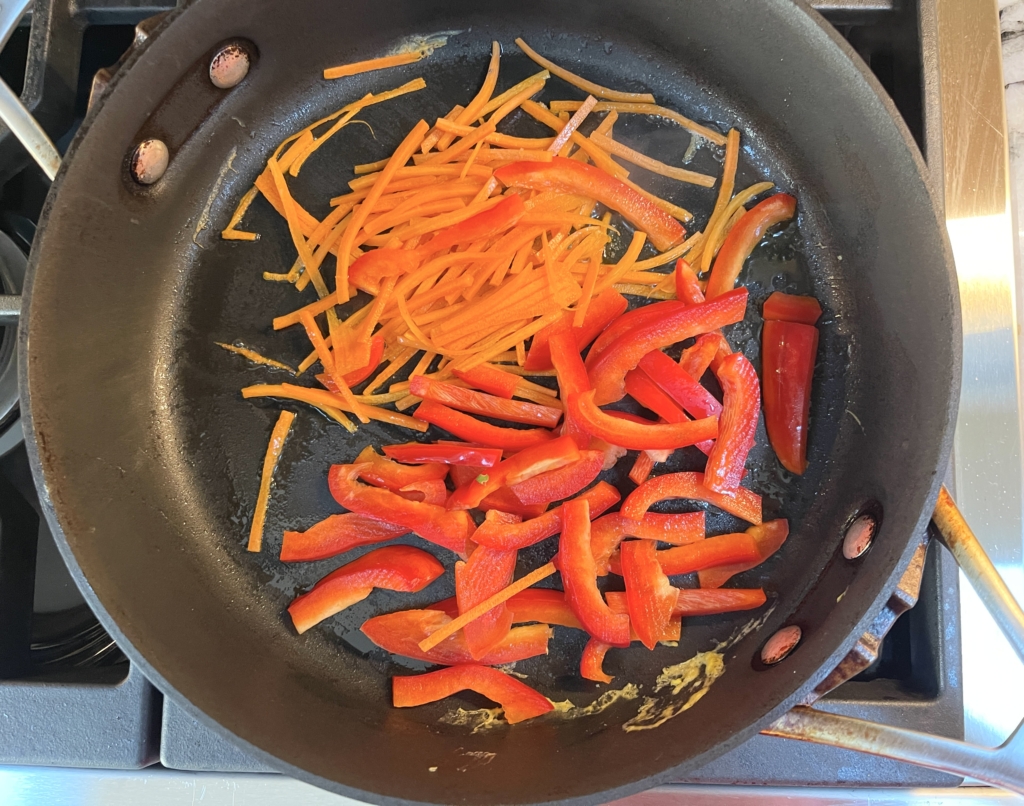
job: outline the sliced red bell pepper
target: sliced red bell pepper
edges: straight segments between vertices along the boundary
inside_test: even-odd
[[[555,156],[551,162],[521,162],[511,163],[496,170],[493,175],[506,186],[536,190],[562,190],[596,200],[621,214],[637,228],[645,232],[653,245],[660,251],[665,251],[682,242],[686,232],[684,227],[647,198],[597,167],[575,160]]]
[[[680,368],[696,381],[700,381],[709,367],[715,368],[720,360],[733,352],[721,332],[716,331],[698,336],[696,343],[682,352],[679,363]]]
[[[762,520],[761,496],[742,487],[725,493],[717,493],[706,488],[703,483],[703,473],[682,472],[661,475],[650,479],[631,493],[624,502],[620,512],[626,517],[635,521],[643,518],[650,506],[662,500],[676,498],[705,501],[727,512],[754,524],[760,524]]]
[[[723,406],[711,393],[661,350],[649,352],[640,360],[639,367],[672,401],[693,417],[698,418],[721,415]]]
[[[589,368],[590,382],[596,393],[595,403],[602,405],[619,400],[625,394],[624,377],[649,352],[739,321],[744,317],[747,295],[746,288],[739,288],[699,305],[683,306],[665,316],[642,326],[630,330],[620,336],[601,353]]]
[[[590,635],[613,646],[628,646],[630,642],[629,620],[627,616],[613,613],[604,600],[596,584],[597,572],[590,546],[590,527],[589,504],[585,499],[574,499],[563,504],[563,526],[559,543],[559,565],[567,602]]]
[[[414,413],[415,418],[442,428],[460,439],[509,450],[521,450],[553,439],[554,435],[550,430],[541,428],[521,429],[495,426],[436,402],[425,399],[417,408]]]
[[[458,244],[490,240],[514,226],[527,211],[519,194],[511,194],[496,205],[461,222],[438,232],[429,241],[417,248],[417,252],[423,257],[445,251]]]
[[[649,478],[656,464],[652,456],[651,452],[643,451],[639,451],[633,465],[628,474],[628,478],[637,485],[641,484]]]
[[[705,514],[701,512],[675,514],[646,513],[641,520],[633,521],[618,513],[606,515],[593,521],[591,527],[591,546],[598,575],[603,576],[609,572],[609,560],[625,537],[630,536],[652,541],[666,542],[675,545],[682,545],[705,539]]]
[[[681,258],[676,261],[675,269],[676,295],[678,299],[690,305],[699,304],[706,300],[698,278],[687,261]]]
[[[351,389],[371,376],[379,365],[383,355],[385,345],[382,336],[374,336],[371,340],[369,354],[369,360],[366,365],[346,373],[342,377],[346,385]],[[331,376],[326,373],[316,375],[317,380],[328,389],[337,394],[341,391]]]
[[[405,592],[416,592],[424,588],[444,573],[444,567],[430,554],[414,547],[401,545],[376,549],[341,567],[319,581],[309,592],[298,597],[289,605],[288,610],[297,632],[301,634],[319,622],[364,599],[376,588]]]
[[[748,529],[746,534],[754,540],[758,555],[750,560],[736,562],[728,565],[702,570],[699,575],[701,588],[719,588],[734,575],[755,567],[765,561],[781,548],[789,534],[789,524],[787,519],[776,519]]]
[[[408,250],[396,248],[379,248],[366,252],[358,257],[349,267],[349,280],[351,284],[368,293],[376,295],[380,292],[381,282],[387,277],[396,277],[413,272],[419,267],[422,257],[416,250]]]
[[[763,605],[768,600],[763,589],[680,589],[673,613],[678,616],[703,616],[755,609]],[[720,569],[712,569],[701,573],[718,573]]]
[[[547,509],[547,503],[526,504],[520,501],[508,487],[502,487],[486,496],[477,507],[484,511],[494,510],[510,514],[514,514],[523,518],[534,518],[544,514]]]
[[[763,305],[762,315],[765,320],[775,320],[815,325],[822,313],[821,305],[814,297],[806,296],[792,295],[776,291],[771,294]]]
[[[393,678],[393,706],[398,707],[412,707],[444,699],[464,690],[472,690],[503,706],[505,719],[512,724],[536,717],[553,710],[554,706],[547,698],[520,681],[494,668],[475,664],[463,664],[416,676],[397,676]]]
[[[614,467],[620,459],[628,453],[627,449],[609,443],[604,440],[592,438],[590,444],[590,449],[601,450],[604,455],[604,459],[603,470],[608,470]]]
[[[433,479],[409,484],[394,492],[412,501],[419,501],[438,506],[445,507],[448,495],[448,490],[443,480]]]
[[[657,557],[665,574],[671,576],[696,572],[705,569],[751,562],[759,556],[756,542],[753,537],[745,532],[714,536],[681,546],[657,552]],[[621,557],[613,555],[609,562],[612,573],[622,575]]]
[[[570,408],[591,434],[612,443],[629,449],[644,450],[669,450],[695,444],[702,441],[716,438],[718,434],[718,417],[711,417],[677,423],[640,424],[601,410],[595,403],[595,391],[589,391],[578,396],[568,404]]]
[[[456,562],[455,567],[455,578],[456,594],[460,614],[468,611],[494,594],[511,584],[516,563],[517,552],[478,546],[466,562]],[[463,627],[467,645],[474,660],[479,660],[492,650],[508,633],[512,624],[512,614],[504,602]]]
[[[538,474],[562,467],[579,459],[580,453],[571,437],[559,437],[524,449],[485,472],[479,474],[470,482],[460,485],[452,495],[448,503],[449,509],[466,509],[478,507],[486,496],[496,492],[503,486],[515,484]]]
[[[571,328],[576,338],[576,343],[579,350],[585,349],[609,324],[613,320],[624,312],[629,305],[625,297],[613,288],[603,292],[592,300],[585,316],[583,325],[578,328],[572,328],[573,312],[566,312],[562,318],[541,330],[534,336],[523,368],[530,371],[540,371],[552,369],[550,337],[554,332]]]
[[[390,540],[406,534],[411,530],[406,527],[351,512],[329,516],[303,532],[285,530],[279,559],[285,562],[298,562],[325,559],[345,552],[355,547]]]
[[[448,467],[443,464],[434,464],[413,466],[401,464],[379,455],[372,446],[366,446],[356,458],[355,464],[364,465],[359,474],[359,478],[367,483],[394,491],[413,483],[424,481],[445,479],[448,474]]]
[[[769,439],[779,460],[786,469],[801,476],[807,467],[807,439],[812,382],[818,342],[818,329],[811,325],[778,321],[765,321],[762,333],[762,368],[765,420]]]
[[[747,258],[764,236],[768,229],[774,225],[792,218],[796,210],[796,198],[787,194],[779,193],[769,197],[746,212],[728,233],[715,258],[705,293],[707,300],[712,300],[732,290]]]
[[[676,299],[648,304],[628,311],[611,322],[601,333],[592,345],[585,362],[588,369],[593,366],[597,359],[610,345],[627,332],[644,327],[654,322],[660,321],[686,308],[687,304]]]
[[[586,428],[579,420],[572,405],[579,395],[591,388],[585,366],[581,358],[574,331],[570,329],[557,331],[550,336],[551,357],[556,371],[561,398],[566,407],[561,434],[570,436],[580,448],[587,448],[591,441],[591,435]]]
[[[671,584],[658,561],[656,543],[646,540],[631,540],[623,543],[620,549],[622,572],[626,588],[630,625],[647,649],[653,649],[669,624],[677,598],[677,591]]]
[[[656,384],[642,367],[643,361],[641,366],[628,372],[625,377],[625,388],[628,395],[666,422],[671,423],[685,422],[689,420],[677,402],[671,398]],[[675,366],[675,362],[665,356],[667,360]],[[665,355],[660,351],[654,351],[660,355]]]
[[[358,482],[357,477],[364,465],[335,465],[330,468],[328,479],[331,494],[340,505],[354,512],[384,520],[403,526],[429,541],[450,549],[460,555],[465,553],[465,542],[474,529],[474,524],[467,512],[451,512],[442,507],[420,502],[410,501],[388,490],[365,485]]]
[[[614,613],[629,615],[628,603],[625,592],[608,592],[605,597],[609,607]],[[658,638],[658,642],[678,641],[681,636],[681,618],[673,614],[664,631]],[[631,627],[631,641],[640,641],[640,638]]]
[[[503,524],[485,521],[475,531],[472,538],[478,544],[503,549],[516,549],[525,548],[561,532],[563,524],[563,508],[559,506],[538,516],[517,524]],[[602,481],[577,497],[588,502],[591,514],[595,517],[619,501],[621,497],[617,489],[606,482]]]
[[[590,638],[583,651],[580,664],[580,675],[585,679],[602,683],[611,683],[615,678],[606,674],[603,669],[603,663],[607,652],[611,647],[595,638]]]
[[[419,650],[419,642],[452,620],[451,615],[436,609],[402,611],[371,618],[362,625],[361,630],[374,644],[393,654],[433,663],[452,665],[471,662],[472,658],[462,631],[455,633],[427,652]],[[549,640],[554,632],[545,623],[514,628],[478,662],[485,665],[499,665],[547,654]]]
[[[442,463],[448,465],[462,465],[474,468],[486,468],[495,466],[502,458],[502,449],[481,447],[467,444],[449,443],[422,443],[412,442],[399,445],[384,446],[383,451],[387,457],[400,462],[414,464]]]
[[[753,446],[760,409],[760,386],[756,371],[748,359],[741,353],[735,353],[722,360],[715,374],[723,390],[723,407],[720,419],[719,435],[709,455],[704,475],[704,486],[715,492],[724,493],[738,488],[745,472],[745,463],[750,450]]]
[[[522,379],[517,375],[507,372],[489,364],[482,364],[469,370],[455,369],[454,374],[472,387],[506,399],[512,399]]]
[[[592,483],[602,471],[605,455],[600,451],[582,450],[577,461],[564,467],[535,476],[510,487],[511,492],[525,504],[549,503],[571,497]]]
[[[513,614],[513,623],[536,622],[584,630],[582,625],[566,601],[564,592],[558,590],[538,588],[529,588],[509,598],[508,605]]]
[[[562,416],[562,411],[558,408],[517,400],[512,400],[431,379],[421,375],[414,375],[410,381],[409,393],[428,401],[433,401],[458,410],[494,418],[546,428],[555,428]]]

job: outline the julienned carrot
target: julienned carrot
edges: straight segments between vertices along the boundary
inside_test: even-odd
[[[578,132],[573,132],[570,137],[570,141],[586,152],[598,167],[621,179],[628,175],[628,171],[613,160],[609,155]],[[560,119],[541,104],[531,101],[525,101],[522,105],[523,110],[540,122],[559,132],[566,126]]]
[[[283,449],[284,444],[295,416],[292,412],[282,410],[272,432],[264,459],[260,484],[249,535],[247,550],[251,552],[259,552],[261,548],[266,515],[269,501],[270,489],[275,469]]]
[[[353,405],[340,396],[329,391],[298,386],[293,384],[259,384],[243,388],[241,391],[243,398],[264,397],[275,397],[300,401],[322,409],[326,407],[343,411],[351,411]],[[420,431],[427,430],[425,424],[410,417],[373,406],[369,406],[358,402],[353,395],[354,405],[360,409],[368,419],[387,422]]]
[[[718,146],[724,146],[726,142],[726,137],[711,129],[700,125],[679,113],[661,106],[655,105],[653,101],[646,103],[607,101],[599,102],[593,111],[598,112],[616,111],[621,114],[639,114],[672,120],[684,128],[703,137]],[[552,101],[549,105],[553,113],[575,111],[582,102],[578,101]]]
[[[671,166],[654,159],[604,135],[594,132],[590,138],[610,153],[654,173],[681,181],[706,187],[712,187],[716,181],[715,177]]]
[[[654,103],[655,97],[649,93],[635,93],[612,90],[585,79],[556,64],[545,58],[529,47],[522,38],[517,38],[515,42],[527,56],[556,76],[596,97],[612,101],[639,103]]]
[[[416,50],[339,66],[325,69],[323,73],[324,79],[334,79],[356,75],[371,71],[413,63],[422,59],[427,55],[427,50]]]
[[[580,126],[593,109],[597,102],[597,98],[590,94],[580,107],[573,115],[548,147],[548,150],[555,154],[560,154],[564,146],[566,146],[571,136]]]
[[[266,357],[250,349],[226,343],[214,342],[219,346],[228,351],[242,356],[254,363],[263,365],[286,371],[293,375],[297,372],[287,365],[272,359]]]

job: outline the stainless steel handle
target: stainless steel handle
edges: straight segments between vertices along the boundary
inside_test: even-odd
[[[987,748],[960,741],[833,714],[806,707],[797,707],[762,732],[768,735],[814,742],[864,752],[960,775],[972,777],[1024,795],[1024,721],[1020,724],[1003,744],[996,748]],[[947,491],[943,486],[933,516],[933,522],[941,538],[1020,657],[1024,660],[1024,611],[1016,601]]]
[[[7,325],[17,325],[20,317],[21,305],[22,297],[14,295],[0,295],[0,326]]]

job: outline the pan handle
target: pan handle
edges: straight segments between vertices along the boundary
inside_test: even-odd
[[[829,713],[801,705],[795,708],[762,732],[767,735],[803,740],[872,754],[973,778],[1019,793],[1024,795],[1024,720],[998,748],[987,748],[956,740]],[[947,491],[943,486],[931,519],[940,540],[950,551],[1019,656],[1024,660],[1024,613]]]

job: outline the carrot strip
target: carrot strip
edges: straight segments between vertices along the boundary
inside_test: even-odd
[[[275,397],[300,401],[321,409],[329,408],[345,411],[351,411],[351,404],[338,394],[325,390],[315,389],[285,383],[276,385],[263,384],[244,387],[241,391],[243,398],[247,399],[255,397]],[[368,419],[388,422],[421,431],[426,431],[425,425],[413,418],[373,406],[368,406],[360,403],[352,396],[355,405],[364,411]]]
[[[517,38],[515,42],[529,58],[546,69],[554,75],[592,95],[605,100],[634,103],[655,103],[655,97],[649,93],[635,93],[619,91],[610,89],[585,79],[543,57],[527,45],[522,38]]]
[[[454,165],[437,165],[432,163],[425,165],[402,166],[395,173],[395,179],[402,179],[445,176],[458,176],[462,170],[462,166]],[[348,186],[354,191],[372,188],[379,177],[380,173],[374,173],[361,176],[349,182]],[[468,175],[486,178],[491,176],[493,170],[481,165],[473,167]]]
[[[383,312],[393,293],[397,280],[393,275],[385,279],[380,292],[375,298],[365,319],[360,326],[358,341],[369,342],[372,337],[373,331],[380,319]]]
[[[685,182],[705,187],[712,187],[717,181],[715,177],[680,168],[670,166],[641,153],[617,141],[595,132],[591,134],[590,139],[613,155],[618,156],[636,165],[659,175]]]
[[[476,118],[491,99],[498,77],[501,50],[498,42],[493,40],[491,57],[483,84],[477,94],[464,109],[457,116],[453,121],[458,124],[468,124]],[[442,136],[437,144],[440,151],[446,149],[452,141],[448,136]]]
[[[611,137],[614,124],[618,118],[618,112],[613,109],[607,113],[599,125],[595,128],[595,132],[606,136]]]
[[[366,389],[364,393],[368,394],[373,392],[382,387],[385,382],[392,377],[406,365],[417,352],[412,349],[405,349],[394,358],[388,364]]]
[[[348,64],[325,69],[323,75],[324,79],[334,79],[352,76],[371,71],[413,63],[423,59],[427,54],[427,50],[420,50],[406,52]]]
[[[557,155],[567,143],[572,135],[579,127],[593,109],[598,100],[592,95],[588,95],[588,97],[565,125],[547,149]]]
[[[596,166],[621,179],[628,175],[628,171],[617,163],[605,152],[601,148],[578,132],[573,132],[570,137],[570,141],[583,149],[594,162]],[[559,133],[563,129],[565,124],[555,115],[542,105],[532,101],[525,101],[522,105],[523,110],[532,117]]]
[[[249,535],[247,550],[251,552],[257,552],[261,550],[263,534],[273,475],[295,415],[288,411],[281,411],[270,438],[264,459],[260,484]]]
[[[247,191],[241,198],[227,225],[221,234],[222,239],[255,241],[260,237],[258,233],[241,231],[237,228],[252,202],[260,191],[254,186]]]
[[[633,271],[638,271],[656,268],[672,263],[692,250],[700,246],[704,239],[704,233],[698,232],[691,236],[678,246],[652,258],[635,262],[632,267]]]
[[[294,375],[297,374],[295,370],[285,364],[266,357],[250,349],[230,344],[215,342],[219,347],[242,356],[254,363],[284,370]]]
[[[327,296],[327,290],[317,268],[313,266],[313,260],[308,245],[299,225],[297,211],[281,170],[277,162],[272,159],[267,162],[269,170],[284,210],[284,214],[293,243],[320,297]]]
[[[422,652],[428,652],[441,642],[461,629],[467,624],[479,618],[495,607],[503,603],[516,594],[553,575],[557,570],[554,564],[550,562],[536,569],[436,630],[418,644]]]
[[[356,176],[376,172],[383,169],[386,165],[389,159],[385,158],[376,162],[363,164],[354,165],[353,171]],[[335,202],[332,198],[332,204]]]
[[[312,316],[318,315],[324,312],[336,304],[336,299],[331,294],[292,312],[276,318],[272,321],[273,330],[279,330],[300,323],[300,317],[303,312],[307,312]]]
[[[445,133],[435,125],[424,139],[420,147],[421,153],[426,154],[437,145],[439,141]],[[463,111],[464,106],[456,104],[444,117],[445,120],[454,122],[459,115]]]
[[[700,136],[719,146],[726,146],[726,137],[719,133],[695,122],[675,111],[654,104],[653,100],[649,103],[600,102],[595,108],[594,112],[615,111],[621,114],[638,114],[669,119],[695,134]],[[552,101],[549,105],[552,111],[574,111],[583,102],[575,101]]]

